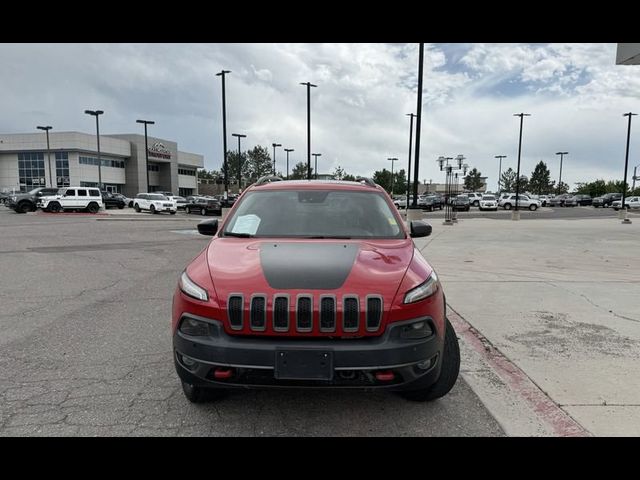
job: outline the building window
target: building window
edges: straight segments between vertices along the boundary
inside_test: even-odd
[[[179,196],[186,197],[193,195],[194,188],[179,188]]]
[[[55,152],[56,168],[56,178],[57,188],[66,187],[70,186],[69,165],[68,156],[68,152]]]
[[[149,163],[148,166],[148,171],[159,172],[159,165],[157,164]]]
[[[19,178],[20,188],[28,191],[34,188],[46,186],[45,170],[44,163],[44,152],[27,152],[25,153],[19,153],[18,156]]]
[[[196,171],[191,169],[187,169],[179,168],[178,171],[179,174],[182,175],[196,176]]]
[[[96,188],[98,187],[98,183],[96,182],[89,182],[81,181],[80,184],[81,187],[91,187]]]
[[[125,162],[122,160],[118,160],[101,158],[102,167],[125,168]],[[79,156],[79,164],[87,165],[91,165],[98,166],[99,163],[97,157]]]

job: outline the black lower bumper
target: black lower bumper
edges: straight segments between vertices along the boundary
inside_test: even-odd
[[[188,336],[177,330],[173,337],[174,359],[177,372],[182,380],[197,386],[208,387],[281,387],[384,388],[400,390],[409,388],[417,380],[422,388],[434,382],[439,378],[442,341],[436,333],[434,325],[430,318],[419,319],[391,324],[380,337],[358,339],[292,338],[268,338],[232,336],[225,333],[221,322],[190,315],[194,319],[208,322],[210,326],[210,336]],[[278,356],[284,352],[314,351],[326,353],[330,362],[327,377],[322,379],[308,378],[283,378],[278,373]],[[425,338],[415,339],[401,338],[401,332],[408,324],[422,320],[429,322],[433,333]],[[229,377],[221,378],[218,374],[225,373]],[[385,373],[384,379],[377,376],[381,372]]]

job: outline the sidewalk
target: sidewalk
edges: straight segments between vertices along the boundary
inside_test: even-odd
[[[466,219],[451,227],[442,226],[440,221],[433,221],[434,233],[430,238],[416,240],[416,244],[436,270],[443,284],[449,306],[491,343],[486,350],[495,349],[519,368],[538,389],[584,428],[595,435],[640,435],[640,280],[640,220],[634,217],[632,225],[622,225],[619,219],[543,220],[512,222],[484,219]],[[557,435],[536,421],[540,414],[500,376],[488,371],[486,363],[467,345],[463,345],[463,375],[509,434]],[[529,413],[532,419],[523,419]]]

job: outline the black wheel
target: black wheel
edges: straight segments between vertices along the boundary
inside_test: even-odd
[[[188,215],[189,213],[190,215],[191,211],[190,207],[186,207],[185,210]]]
[[[138,204],[135,204],[134,207],[135,210],[138,214],[141,210]]]
[[[510,203],[506,203],[504,206],[504,209],[507,210],[511,210],[512,206]]]
[[[182,386],[185,397],[192,403],[202,403],[208,400],[216,400],[224,398],[228,392],[223,389],[213,388],[209,389],[195,386],[184,381],[182,381]]]
[[[618,209],[620,208],[614,207],[612,208],[616,211],[620,210]]]
[[[195,386],[184,381],[182,381],[182,386],[185,397],[192,403],[202,403],[204,395],[204,390],[200,387]]]
[[[460,351],[457,336],[455,330],[447,318],[446,323],[444,346],[440,376],[436,382],[426,387],[411,390],[396,392],[401,396],[406,399],[414,401],[430,401],[444,396],[452,389],[456,382],[459,373],[460,363]],[[416,386],[419,387],[420,380],[416,380]]]
[[[48,210],[53,213],[57,213],[61,211],[62,210],[61,205],[57,202],[53,202],[48,205]]]
[[[118,207],[118,209],[124,209],[125,205],[123,204],[119,204]]]
[[[133,208],[133,201],[130,201],[128,206],[129,208]]]
[[[478,202],[477,200],[473,202],[473,206],[475,207],[479,207],[479,200]]]
[[[203,216],[207,215],[206,214],[206,210],[205,208],[201,208],[200,213]]]
[[[538,209],[536,208],[538,208],[536,204],[532,204],[529,206],[529,210],[534,211]]]
[[[170,211],[171,216],[172,215],[175,215],[177,213],[173,211]]]
[[[31,204],[28,202],[22,202],[16,207],[15,211],[18,213],[26,213],[33,210]]]
[[[97,203],[93,202],[89,204],[87,208],[88,212],[94,214],[98,212],[99,210],[99,206]]]
[[[151,205],[150,208],[150,213],[153,214],[157,214],[156,209],[154,205]]]

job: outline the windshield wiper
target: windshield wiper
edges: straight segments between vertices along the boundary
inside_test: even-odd
[[[314,239],[352,239],[352,237],[350,236],[309,236],[303,238]]]
[[[245,238],[250,238],[254,237],[254,235],[247,233],[226,232],[225,232],[224,231],[224,236],[234,237]]]

